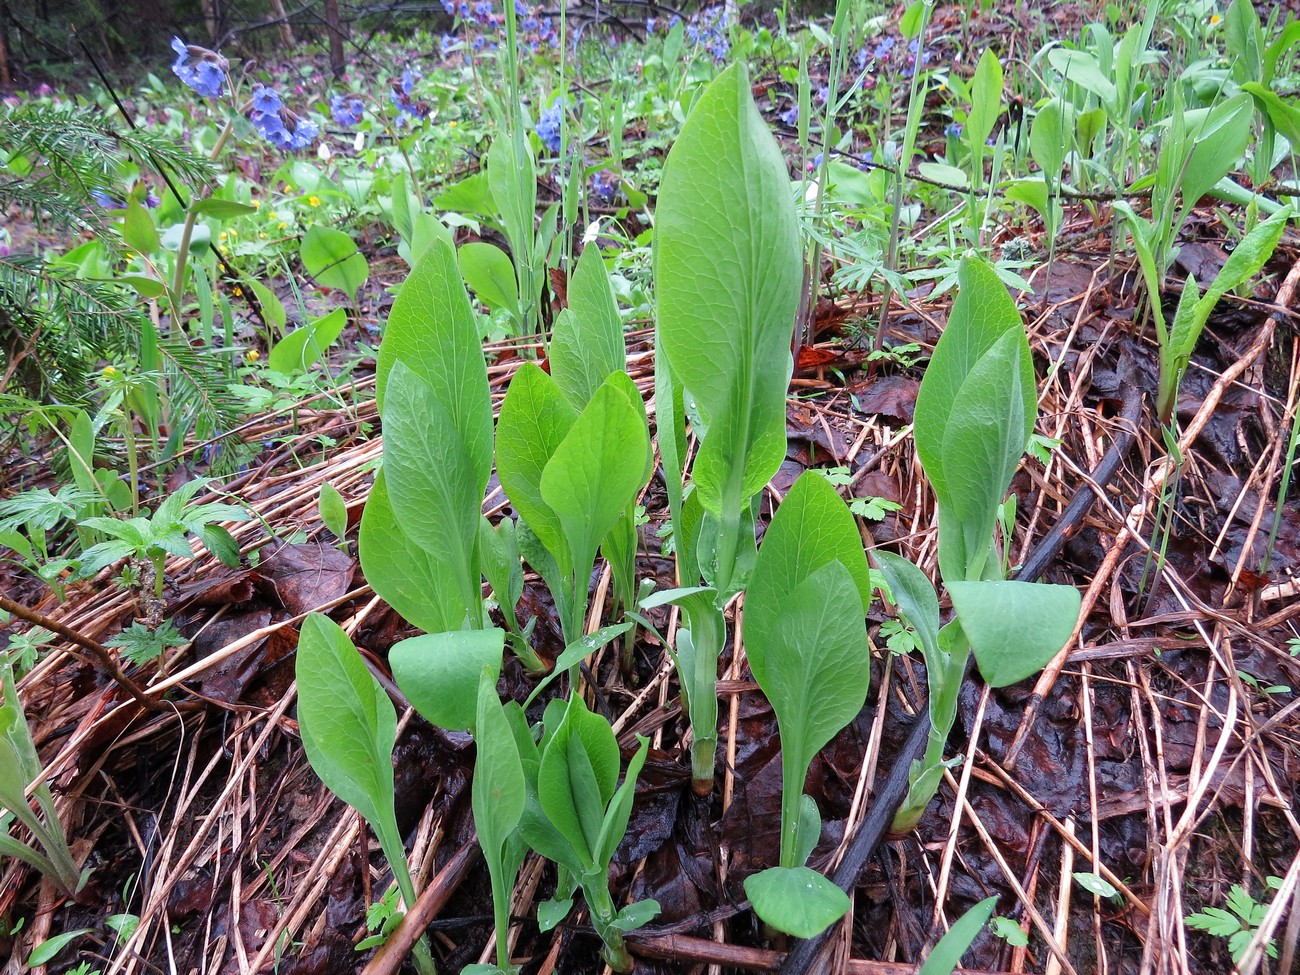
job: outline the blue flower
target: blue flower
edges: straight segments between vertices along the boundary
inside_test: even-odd
[[[112,197],[104,191],[99,189],[91,190],[91,196],[98,205],[104,209],[115,210],[124,208],[124,204]]]
[[[171,47],[177,56],[172,65],[172,71],[185,84],[203,97],[219,97],[223,92],[228,63],[226,59],[207,49],[192,45],[187,45],[177,37],[172,38]]]
[[[257,131],[273,145],[283,151],[294,151],[306,148],[314,142],[319,133],[319,126],[312,121],[302,119],[284,106],[278,92],[266,86],[261,86],[255,90],[249,109],[249,117]]]
[[[946,136],[954,138],[959,138],[963,130],[962,124],[957,122],[953,122],[946,126],[944,132]]]
[[[514,4],[516,15],[521,17],[526,15],[530,12],[528,6],[521,0],[515,0]]]
[[[345,128],[351,128],[359,125],[362,120],[364,112],[364,101],[358,96],[334,95],[331,100],[330,107],[332,116],[336,124]]]
[[[550,107],[542,110],[536,127],[537,135],[543,144],[553,153],[559,153],[561,146],[560,124],[563,110],[561,105],[558,101]]]
[[[618,174],[607,170],[600,170],[592,176],[590,184],[592,195],[601,202],[607,204],[613,203],[618,195],[621,181]]]
[[[796,104],[786,111],[779,114],[780,121],[787,126],[793,127],[798,124],[799,114],[799,106]]]
[[[410,95],[414,87],[416,81],[422,78],[421,72],[417,69],[410,67],[406,67],[403,71],[401,78],[401,89],[404,94]]]
[[[265,114],[274,114],[278,115],[282,107],[282,103],[278,92],[271,88],[260,85],[255,88],[252,98],[252,109],[257,112]]]

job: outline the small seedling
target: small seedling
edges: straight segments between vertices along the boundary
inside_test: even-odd
[[[1189,915],[1186,919],[1188,926],[1228,940],[1228,948],[1234,963],[1240,960],[1267,912],[1268,904],[1258,902],[1240,885],[1232,885],[1226,903],[1228,910],[1208,906],[1204,911]],[[1266,879],[1265,886],[1271,890],[1280,889],[1282,882],[1281,878],[1271,876]],[[1277,958],[1276,945],[1271,939],[1266,949],[1270,958]]]

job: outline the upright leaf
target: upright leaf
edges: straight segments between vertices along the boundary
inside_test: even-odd
[[[557,319],[549,351],[551,374],[574,407],[581,410],[609,375],[626,367],[626,354],[621,321],[606,268],[598,247],[593,244],[585,248],[568,285],[569,310]]]
[[[454,730],[466,730],[472,728],[478,704],[480,678],[485,672],[491,676],[494,684],[501,670],[504,632],[492,627],[484,630],[460,630],[422,635],[403,640],[394,645],[389,656],[395,680],[416,710],[432,724]]]
[[[785,455],[785,394],[792,368],[789,349],[802,281],[799,233],[785,161],[753,101],[746,67],[741,63],[724,70],[698,100],[666,162],[657,207],[655,276],[661,349],[709,427],[693,471],[703,507],[716,516],[737,518],[743,500],[757,493],[777,469]]]
[[[321,286],[343,290],[352,300],[369,275],[369,266],[354,240],[345,232],[319,224],[314,224],[308,228],[299,249],[299,256],[304,268]]]
[[[998,687],[1017,682],[1041,670],[1064,645],[1074,629],[1081,604],[1080,592],[1070,586],[1013,581],[948,582],[947,587],[963,631],[969,641],[982,675],[991,686]]]

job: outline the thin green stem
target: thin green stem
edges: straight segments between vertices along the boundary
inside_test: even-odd
[[[173,323],[179,321],[180,309],[180,300],[184,287],[186,271],[193,230],[198,215],[192,205],[187,212],[178,249],[171,291],[171,297],[173,309],[172,316]],[[209,154],[211,160],[216,161],[234,132],[234,120],[230,119],[226,124]]]

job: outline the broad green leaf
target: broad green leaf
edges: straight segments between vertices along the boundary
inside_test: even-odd
[[[389,499],[398,525],[417,545],[425,549],[457,583],[467,615],[478,616],[475,608],[482,600],[477,544],[486,472],[478,469],[454,422],[428,383],[399,360],[389,374],[385,419],[384,467]]]
[[[157,298],[166,291],[166,287],[159,279],[138,275],[121,275],[116,278],[117,282],[131,287],[142,297],[149,299]]]
[[[599,544],[630,505],[647,479],[645,459],[651,447],[643,415],[628,399],[625,388],[612,377],[603,384],[565,436],[544,469],[540,483],[542,498],[559,520],[573,558],[574,570],[584,575],[594,560]]]
[[[745,610],[745,626],[747,635],[755,625],[770,630],[787,610],[785,599],[816,570],[836,560],[845,567],[857,590],[860,615],[864,615],[872,599],[872,590],[864,552],[854,519],[846,504],[826,478],[816,471],[804,471],[787,494],[764,537],[757,565],[749,584]]]
[[[252,291],[260,308],[264,322],[276,336],[284,337],[287,320],[287,316],[282,302],[270,289],[260,282],[255,280],[250,280],[246,284]]]
[[[919,975],[951,975],[961,960],[962,956],[991,917],[996,906],[997,895],[989,897],[973,906],[956,921],[931,951],[920,970]]]
[[[514,267],[506,253],[494,245],[486,242],[471,242],[461,246],[458,251],[458,264],[465,281],[474,291],[482,302],[493,308],[503,309],[517,318],[519,314],[518,289]]]
[[[962,537],[961,558],[940,558],[945,580],[981,577],[997,513],[1026,447],[1037,409],[1025,333],[1018,327],[1007,331],[967,374],[949,414],[942,445],[943,494],[935,486],[940,505],[958,521]],[[1024,365],[1028,364],[1031,382],[1027,397],[1024,393]],[[954,540],[950,534],[940,536],[941,549]],[[1026,423],[1025,408],[1033,410]]]
[[[800,238],[784,159],[753,101],[745,66],[730,66],[711,83],[691,113],[665,164],[656,213],[655,277],[661,350],[709,427],[693,469],[696,487],[705,510],[734,519],[743,501],[761,490],[785,457],[785,394],[792,368],[790,352],[794,316],[802,284]]]
[[[559,567],[564,576],[570,573],[572,562],[559,517],[543,497],[542,478],[547,465],[579,416],[563,395],[555,381],[534,363],[527,362],[520,367],[511,381],[498,418],[496,446],[498,475],[503,488],[512,505],[552,556],[560,562]]]
[[[498,213],[488,186],[487,173],[479,172],[453,184],[433,199],[438,209],[460,213],[470,213],[496,220]]]
[[[473,726],[478,705],[479,680],[485,669],[492,675],[493,687],[502,665],[504,631],[493,628],[482,630],[456,630],[413,637],[400,641],[391,648],[389,658],[395,680],[413,706],[429,723],[452,730],[467,730]]]
[[[274,345],[268,355],[267,364],[270,369],[288,375],[304,372],[320,359],[341,334],[347,321],[345,308],[336,308],[322,317],[300,327],[287,335]]]
[[[1267,117],[1277,131],[1283,135],[1293,146],[1300,145],[1300,111],[1292,103],[1285,101],[1275,93],[1256,82],[1247,82],[1240,87],[1252,96],[1259,111]]]
[[[1300,42],[1300,20],[1290,19],[1264,51],[1261,79],[1265,84],[1271,84],[1274,78],[1278,61],[1293,47]]]
[[[190,207],[190,211],[198,214],[210,216],[222,220],[232,219],[242,216],[256,213],[258,209],[253,206],[235,201],[210,198],[195,201]]]
[[[128,204],[123,218],[122,235],[124,242],[131,248],[143,255],[151,255],[160,247],[160,238],[151,216],[140,202],[133,200]]]
[[[848,895],[816,871],[804,866],[791,868],[773,867],[744,879],[744,889],[755,912],[764,922],[781,931],[799,938],[815,937],[846,914],[852,904]]]
[[[625,933],[634,931],[653,920],[661,911],[660,903],[653,899],[645,899],[628,905],[618,912],[611,926]]]
[[[593,244],[585,248],[568,285],[569,310],[557,318],[549,350],[551,374],[574,407],[581,410],[609,375],[626,368],[626,353],[621,322],[606,268],[597,246]]]
[[[1112,108],[1116,105],[1117,93],[1115,85],[1102,70],[1095,56],[1086,52],[1056,47],[1048,52],[1048,61],[1055,70],[1064,76],[1067,81],[1078,85],[1099,98],[1106,107]]]
[[[1001,687],[1020,681],[1042,669],[1069,639],[1078,618],[1081,601],[1079,592],[1074,587],[1015,581],[951,581],[946,584],[958,619],[971,647],[982,675],[990,686]]]
[[[967,131],[962,134],[969,138],[971,144],[982,148],[990,136],[1001,112],[1003,89],[1003,69],[993,49],[986,46],[979,60],[971,86],[971,108],[967,123]]]
[[[312,767],[323,783],[336,795],[363,815],[382,838],[389,823],[395,833],[393,770],[391,756],[395,741],[396,717],[392,703],[369,671],[344,631],[325,616],[313,613],[302,622],[297,655],[298,717],[302,741]]]
[[[1036,389],[1032,362],[1020,317],[1006,289],[987,262],[969,257],[962,259],[958,272],[959,291],[943,334],[927,367],[917,398],[914,427],[917,452],[941,503],[951,498],[944,462],[944,448],[947,428],[953,412],[961,401],[962,387],[980,359],[1008,332],[1019,332],[1023,433],[1023,442],[1028,443],[1036,416]]]
[[[438,632],[457,629],[463,625],[466,611],[459,581],[451,576],[440,559],[417,543],[400,526],[389,499],[385,473],[380,469],[364,508],[359,531],[359,554],[367,581],[377,594],[411,624],[427,632]]]
[[[369,275],[369,265],[353,240],[346,232],[315,223],[308,229],[299,248],[299,256],[305,270],[322,286],[344,291],[352,300]]]
[[[1035,161],[1049,180],[1055,180],[1060,177],[1067,147],[1066,136],[1069,127],[1066,119],[1064,103],[1058,98],[1052,98],[1039,109],[1031,126],[1029,140],[1030,151]]]
[[[1227,53],[1232,62],[1233,75],[1239,83],[1260,81],[1263,68],[1264,44],[1262,29],[1258,15],[1251,0],[1233,0],[1228,9],[1224,27]]]
[[[381,414],[385,411],[388,375],[399,360],[425,381],[452,421],[485,485],[491,469],[493,450],[492,415],[490,395],[479,330],[456,263],[456,254],[449,241],[440,241],[429,248],[409,274],[391,310],[376,364],[376,393]]]
[[[756,622],[746,613],[745,640],[752,671],[776,715],[781,738],[783,781],[781,862],[785,866],[795,866],[794,853],[799,846],[799,800],[811,761],[818,751],[855,718],[865,702],[870,676],[870,661],[862,603],[851,574],[839,561],[832,561],[816,570],[780,600],[782,612]]]
[[[586,871],[596,866],[595,850],[604,816],[605,805],[615,792],[619,763],[618,747],[612,730],[604,718],[589,712],[580,696],[570,698],[563,720],[545,747],[538,775],[538,799],[546,818],[567,842]]]
[[[1254,107],[1250,95],[1241,92],[1208,109],[1185,112],[1186,131],[1195,138],[1195,144],[1181,177],[1180,184],[1184,207],[1191,207],[1237,165],[1250,139],[1254,115]]]

